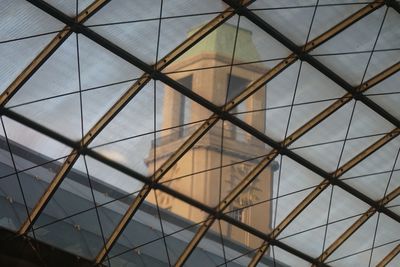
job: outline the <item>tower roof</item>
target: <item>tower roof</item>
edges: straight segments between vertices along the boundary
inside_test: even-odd
[[[217,55],[231,58],[233,53],[236,35],[237,37],[235,52],[235,61],[247,61],[245,62],[261,60],[252,38],[252,32],[249,30],[241,28],[231,24],[225,23],[209,34],[204,39],[182,56],[182,59],[207,53],[214,53]],[[188,36],[190,36],[200,28],[198,27],[194,27],[188,32]]]

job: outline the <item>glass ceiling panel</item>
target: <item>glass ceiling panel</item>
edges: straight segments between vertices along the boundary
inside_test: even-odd
[[[357,1],[363,3],[361,4],[356,1],[336,1],[324,0],[318,2],[318,7],[317,7],[313,23],[310,34],[309,40],[311,40],[318,36],[322,34],[341,21],[345,19],[352,14],[363,8],[368,1],[361,0]],[[357,4],[348,5],[353,2]]]
[[[76,43],[76,35],[74,34],[67,38],[54,53],[35,73],[20,89],[6,106],[9,107],[26,104],[41,100],[45,102],[47,100],[59,96],[71,94],[73,92],[79,91],[78,67]]]
[[[40,36],[28,39],[9,42],[0,43],[0,55],[2,59],[0,65],[0,89],[2,93],[7,88],[22,72],[32,61],[57,34],[47,34],[49,35]]]
[[[209,215],[218,217],[184,264],[191,266],[247,266],[263,241],[259,237],[272,231],[292,213],[296,216],[278,236],[278,245],[294,254],[289,253],[276,246],[269,247],[258,266],[307,266],[311,264],[296,256],[317,258],[370,207],[363,199],[375,207],[380,199],[400,186],[398,156],[400,141],[398,135],[344,173],[340,182],[330,185],[296,215],[293,211],[323,180],[318,171],[334,172],[374,143],[399,126],[399,72],[399,11],[386,4],[347,25],[310,53],[326,67],[329,78],[305,61],[296,60],[284,67],[284,61],[292,52],[273,37],[281,34],[299,46],[320,35],[371,2],[358,0],[256,1],[250,5],[250,11],[236,14],[211,32],[163,70],[163,74],[147,73],[152,79],[129,98],[123,98],[124,93],[135,89],[136,83],[145,73],[117,55],[120,48],[149,65],[141,66],[151,72],[152,65],[192,35],[195,31],[226,10],[229,1],[195,1],[167,0],[137,1],[115,0],[103,5],[83,25],[88,30],[70,26],[72,34],[33,70],[29,65],[64,26],[52,16],[51,5],[72,18],[92,1],[3,1],[0,5],[0,55],[3,60],[0,67],[0,86],[3,93],[0,97],[5,132],[0,131],[0,226],[15,231],[23,224],[73,148],[69,146],[75,141],[78,160],[39,214],[34,224],[25,223],[27,235],[86,259],[93,263],[108,239],[114,232],[147,178],[157,178],[153,190],[139,205],[109,253],[98,261],[107,266],[163,266],[175,264],[194,236],[200,225]],[[375,265],[399,243],[399,196],[368,220],[325,261],[332,266]],[[268,82],[228,112],[268,137],[280,143],[298,129],[310,127],[289,146],[291,153],[279,155],[267,161],[266,156],[272,149],[250,133],[232,124],[230,114],[225,114],[224,106],[245,90],[254,81],[264,76]],[[310,120],[348,94],[341,86],[341,79],[356,87],[379,73],[383,80],[364,93],[372,102],[360,97],[326,113],[326,118],[314,125]],[[95,125],[105,113],[111,116],[86,149],[80,150],[78,140]],[[218,122],[198,136],[194,135],[213,113],[201,104],[201,97],[220,107]],[[194,101],[165,84],[170,77],[197,95]],[[271,36],[252,22],[252,11],[272,27]],[[260,172],[250,172],[263,160],[269,164]],[[186,151],[181,151],[185,140],[191,140]],[[228,196],[234,199],[227,206],[222,201]],[[111,109],[116,102],[122,105],[116,112]],[[91,36],[91,30],[109,41]],[[216,210],[219,203],[225,207],[220,211]],[[395,258],[392,263],[397,266],[400,258]],[[165,162],[168,170],[160,168]]]
[[[94,1],[88,0],[71,1],[59,0],[46,0],[46,2],[47,2],[58,9],[66,14],[71,17],[75,17],[78,14],[93,2]]]
[[[386,8],[383,7],[370,14],[345,30],[319,47],[312,51],[312,53],[318,60],[338,74],[348,82],[354,86],[356,86],[366,80],[365,73],[368,67],[370,55],[373,50],[376,49],[376,43],[380,33],[380,27],[386,18],[385,13]]]
[[[2,25],[2,29],[0,32],[0,42],[7,41],[19,38],[27,37],[61,30],[64,26],[61,22],[35,7],[26,1],[21,1],[5,0],[0,2],[0,25]]]
[[[305,44],[309,40],[308,35],[310,29],[315,8],[316,1],[303,1],[295,3],[292,1],[286,1],[286,3],[271,4],[272,1],[262,1],[258,3],[251,6],[253,8],[260,7],[265,9],[254,10],[254,13],[259,16],[268,23],[275,28],[279,28],[281,32],[298,45],[300,46]],[[287,4],[291,8],[279,8],[280,7],[284,7]],[[301,7],[297,7],[298,4],[307,6]],[[279,7],[277,8],[268,9],[272,7]]]

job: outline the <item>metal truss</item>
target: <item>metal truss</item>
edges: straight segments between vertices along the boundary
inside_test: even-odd
[[[371,207],[357,220],[341,235],[316,259],[320,262],[324,262],[331,255],[355,232],[370,218],[377,212],[377,208]],[[390,193],[385,196],[384,198],[379,201],[380,206],[384,206],[388,203],[395,198],[400,195],[400,187],[398,187]]]
[[[80,155],[80,151],[85,150],[93,140],[100,132],[123,108],[152,78],[146,73],[142,77],[137,80],[120,98],[85,135],[79,143],[79,147],[74,149],[65,161],[55,177],[27,219],[19,230],[20,235],[26,233],[33,225],[39,216],[41,211],[43,210],[69,171]],[[232,8],[228,8],[214,19],[200,29],[158,62],[155,65],[158,71],[163,69],[170,64],[182,54],[202,39],[215,28],[227,20],[235,14]],[[68,26],[73,29],[76,24],[80,25],[85,20],[82,18],[75,23]],[[84,15],[89,15],[88,10],[95,10],[88,8],[81,13]]]
[[[363,160],[396,137],[400,135],[400,129],[397,128],[392,131],[384,136],[364,150],[354,157],[351,160],[339,167],[337,171],[333,173],[334,180],[324,180],[293,209],[270,234],[273,239],[277,238],[289,224],[325,190],[331,184],[337,184],[339,177]],[[269,247],[269,243],[265,241],[254,256],[249,266],[256,266],[263,256]],[[390,196],[389,195],[382,200],[378,202],[376,206],[371,207],[371,210],[378,210],[386,204],[382,201],[391,201]],[[317,261],[322,263],[325,259],[318,258]],[[396,189],[393,195],[400,193]]]
[[[7,103],[18,91],[25,83],[40,67],[61,45],[73,32],[73,31],[69,26],[65,26],[50,42],[32,61],[21,73],[8,87],[0,96],[0,108],[4,108]],[[102,7],[111,0],[98,0],[100,1],[95,1],[79,14],[75,19],[79,23],[83,23],[98,11]]]
[[[73,32],[73,28],[66,26],[45,48],[32,62],[3,93],[0,98],[0,107],[4,108],[5,105],[11,98],[36,71],[53,53]],[[28,217],[19,229],[19,234],[24,234],[33,224],[40,215],[45,206],[61,183],[65,175],[71,168],[79,156],[77,150],[73,150],[67,158],[58,173],[49,185],[49,186],[30,213]],[[74,20],[78,23],[83,23],[98,11],[98,10],[110,1],[102,0],[100,1],[95,1],[80,13]]]
[[[210,216],[205,225],[197,240],[192,240],[194,248],[214,220],[218,217],[264,239],[270,244],[276,245],[314,264],[315,260],[275,240],[276,235],[268,236],[250,227],[235,221],[226,215],[221,214],[227,206],[246,186],[256,175],[257,171],[266,167],[271,159],[266,158],[252,171],[252,175],[245,178],[227,197],[224,203],[220,203],[215,210],[210,210],[199,203],[157,183],[162,176],[180,158],[221,118],[229,121],[273,147],[270,157],[274,157],[279,154],[286,155],[325,178],[321,188],[326,187],[331,183],[338,185],[378,210],[399,221],[398,216],[386,208],[347,185],[336,179],[345,172],[328,174],[290,151],[286,147],[353,98],[361,101],[399,128],[399,121],[380,107],[361,94],[366,90],[399,70],[399,63],[369,81],[371,83],[354,88],[314,59],[307,53],[316,47],[368,14],[385,4],[380,1],[375,1],[354,14],[325,33],[300,48],[291,43],[287,38],[268,25],[246,8],[246,3],[238,3],[234,1],[225,1],[232,6],[211,22],[202,28],[194,35],[153,66],[148,65],[82,25],[82,21],[75,21],[70,18],[43,1],[35,1],[30,2],[66,24],[66,29],[81,33],[122,58],[146,72],[117,102],[84,137],[74,149],[63,165],[53,181],[29,217],[31,219],[24,223],[20,230],[21,235],[29,230],[66,175],[80,155],[85,153],[102,158],[92,151],[88,150],[87,146],[119,111],[131,100],[144,85],[152,79],[158,79],[212,111],[214,115],[209,118],[203,126],[182,145],[175,154],[146,181],[142,178],[146,184],[133,202],[124,218],[114,232],[110,240],[115,241],[148,193],[153,188],[160,189],[208,212]],[[229,18],[233,16],[235,12],[248,18],[261,28],[266,31],[294,52],[283,61],[261,78],[253,83],[237,97],[223,107],[218,107],[209,102],[160,72],[164,68],[213,30]],[[228,112],[264,85],[288,66],[299,58],[308,62],[349,92],[286,139],[281,143],[277,143],[263,134],[239,120]],[[9,88],[0,96],[0,103],[3,107],[22,85],[61,44],[53,40],[54,44],[42,52],[37,58],[39,63],[32,62]],[[13,118],[71,146],[71,142],[47,129],[28,120],[10,111],[4,111],[4,114]],[[399,133],[398,128],[380,144],[368,152],[363,151],[348,167],[352,167]],[[97,262],[101,261],[112,244],[106,245],[97,258]],[[130,171],[103,158],[102,160],[126,173]],[[184,261],[190,254],[189,250],[177,264]]]
[[[377,267],[384,267],[390,263],[400,252],[400,244],[399,244],[377,264]]]

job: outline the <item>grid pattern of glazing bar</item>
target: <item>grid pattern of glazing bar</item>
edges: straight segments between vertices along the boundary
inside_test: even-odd
[[[319,61],[310,52],[337,35],[361,19],[380,9],[390,9],[398,10],[398,3],[394,1],[377,1],[370,3],[327,31],[301,46],[295,44],[277,28],[270,25],[247,6],[251,2],[224,1],[230,6],[169,54],[151,65],[143,61],[84,25],[84,21],[110,1],[96,1],[74,19],[70,17],[43,1],[31,1],[32,4],[64,23],[65,27],[1,95],[3,114],[74,148],[43,195],[19,230],[21,235],[30,230],[80,155],[89,155],[105,163],[131,174],[145,183],[111,236],[106,241],[104,247],[96,259],[96,263],[101,263],[146,197],[154,189],[164,191],[211,214],[188,245],[176,263],[177,266],[183,265],[216,219],[224,220],[265,240],[256,253],[250,265],[256,265],[270,245],[279,247],[315,265],[322,265],[331,253],[337,248],[377,211],[400,223],[400,216],[385,205],[398,196],[398,188],[391,192],[385,192],[385,196],[379,200],[374,200],[339,179],[342,175],[399,135],[399,119],[364,94],[370,88],[397,73],[400,65],[398,61],[367,81],[362,81],[359,86],[352,86],[328,67]],[[84,134],[79,142],[73,141],[29,120],[4,107],[23,85],[73,32],[83,35],[142,70],[145,74],[137,80],[91,129]],[[146,85],[153,80],[159,80],[209,110],[213,113],[176,151],[166,162],[157,169],[151,177],[142,176],[129,170],[125,170],[117,163],[105,158],[87,147],[106,126]],[[292,53],[251,84],[232,100],[221,107],[190,90],[162,72],[165,67],[174,62],[177,58],[226,21],[236,14],[246,18],[288,48]],[[159,183],[165,174],[221,119],[229,122],[249,133],[273,148],[257,166],[215,208],[211,209]],[[279,142],[242,121],[229,112],[298,60],[301,66],[305,62],[314,67],[348,92],[302,126]],[[260,233],[255,229],[251,229],[225,215],[227,206],[256,178],[258,173],[265,168],[279,155],[285,155],[325,179],[268,235]],[[396,127],[391,131],[346,162],[340,165],[331,174],[288,148],[294,142],[353,99],[359,101]],[[339,187],[372,207],[361,218],[344,233],[345,238],[340,237],[316,259],[279,241],[278,237],[287,226],[330,185]],[[314,16],[319,2],[317,1]]]

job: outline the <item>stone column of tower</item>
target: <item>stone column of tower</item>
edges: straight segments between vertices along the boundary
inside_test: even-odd
[[[257,160],[236,164],[223,168],[222,172],[218,169],[211,171],[201,172],[215,167],[217,163],[221,162],[221,128],[224,124],[223,159],[224,165],[249,159],[257,155],[265,155],[268,151],[263,143],[232,125],[225,122],[217,125],[190,150],[165,176],[169,179],[187,175],[187,176],[165,184],[176,190],[214,208],[220,200],[220,195],[224,196],[229,193],[233,186],[237,185],[247,172],[257,164]],[[261,64],[239,64],[232,68],[230,67],[236,32],[236,26],[225,24],[215,30],[167,69],[168,72],[177,72],[173,78],[200,95],[210,100],[217,105],[224,105],[226,98],[231,99],[243,90],[250,82],[255,80],[268,70]],[[266,168],[241,196],[231,204],[231,209],[240,209],[230,214],[235,218],[265,233],[270,232],[271,208],[270,201],[252,206],[258,202],[270,199],[272,195],[272,173],[271,168]],[[184,96],[169,87],[164,93],[162,127],[166,129],[183,123],[190,117],[191,122],[209,117],[199,105],[189,104],[184,100]],[[154,170],[153,156],[156,148],[156,168],[171,155],[191,132],[174,129],[163,132],[149,153],[149,159],[145,161],[150,171]],[[239,117],[263,133],[265,125],[265,115],[266,97],[264,88],[253,95],[237,108],[233,112],[245,112]],[[193,221],[198,222],[204,219],[205,214],[190,206],[186,205],[165,193],[159,192],[156,197],[159,206],[187,219]],[[252,32],[239,28],[235,56],[235,63],[255,61],[260,59],[252,39]],[[222,222],[221,224],[222,234],[231,239],[242,243],[248,246],[256,246],[260,244],[245,232]],[[152,202],[156,203],[153,193],[147,199]],[[202,69],[198,71],[180,72],[187,69]],[[219,227],[213,226],[212,230],[219,232]],[[226,66],[228,67],[206,68],[211,66]],[[246,112],[246,111],[262,110],[258,112]],[[244,206],[252,207],[240,210]]]

